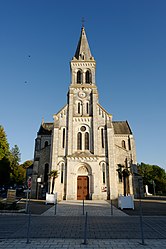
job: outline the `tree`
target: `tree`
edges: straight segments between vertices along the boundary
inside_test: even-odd
[[[9,143],[8,145],[6,134],[3,127],[0,124],[0,185],[2,185],[9,184],[10,180],[10,165],[9,154],[10,156]]]
[[[140,163],[142,164],[138,165],[138,172],[143,178],[143,183],[144,185],[148,185],[149,189],[149,192],[153,193],[156,192],[156,194],[162,194],[166,195],[166,174],[165,170],[156,165],[152,165],[146,164],[142,162]],[[154,190],[155,188],[155,192]]]
[[[15,146],[11,149],[10,158],[10,165],[11,171],[10,176],[10,180],[12,184],[22,184],[24,182],[25,178],[26,171],[19,165],[20,159],[21,159],[19,147],[17,145],[13,145]]]
[[[55,182],[55,180],[58,176],[59,175],[58,170],[52,170],[52,172],[51,170],[49,174],[48,174],[51,179],[52,177],[52,187],[51,194],[53,194]]]
[[[30,168],[28,167],[32,166],[33,162],[33,160],[29,160],[25,161],[23,164],[19,165],[21,166],[25,169]]]
[[[20,184],[24,183],[26,174],[26,170],[21,166],[19,164],[21,156],[20,151],[18,146],[16,145],[10,150],[6,134],[3,127],[0,124],[0,185],[6,185],[10,184],[12,185],[16,184]]]
[[[8,185],[10,182],[10,162],[8,158],[7,157],[3,157],[0,161],[0,185]]]
[[[3,127],[0,125],[0,160],[1,160],[5,157],[7,158],[8,157],[10,152],[9,147],[9,145],[7,141],[7,137]]]

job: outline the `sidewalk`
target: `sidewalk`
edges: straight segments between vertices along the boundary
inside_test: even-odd
[[[90,216],[111,216],[109,215],[118,216],[129,216],[123,212],[112,205],[112,210],[111,211],[111,206],[107,201],[101,200],[86,201],[88,200],[84,201],[84,215],[87,211],[89,217]],[[57,206],[56,207],[56,215],[59,216],[79,216],[83,214],[83,201],[77,201],[79,200],[75,201],[64,201],[58,202]],[[52,206],[52,207],[43,213],[42,216],[54,216],[55,214],[55,206]]]
[[[0,245],[0,249],[14,248],[15,249],[44,249],[49,248],[54,249],[52,248],[59,249],[61,248],[66,249],[100,249],[100,248],[105,249],[144,249],[142,248],[149,249],[165,249],[166,247],[166,240],[155,240],[157,239],[151,240],[145,240],[145,245],[141,245],[141,241],[137,240],[130,239],[132,240],[124,240],[126,239],[120,240],[114,240],[116,239],[110,240],[91,240],[87,240],[87,245],[82,244],[84,240],[68,239],[31,239],[27,245],[27,241],[22,239],[18,240],[14,239],[9,239],[7,240],[1,240]]]
[[[0,249],[5,249],[9,248],[16,249],[42,249],[46,248],[65,249],[80,249],[84,248],[89,249],[144,249],[162,249],[166,248],[166,238],[165,234],[166,228],[165,216],[161,217],[144,217],[144,229],[145,245],[141,244],[139,224],[139,216],[128,216],[127,214],[113,206],[111,211],[111,206],[109,202],[105,201],[85,201],[84,206],[84,214],[88,212],[88,224],[87,245],[83,244],[84,233],[85,215],[83,215],[83,201],[62,201],[57,204],[55,216],[55,206],[48,205],[37,203],[35,210],[36,216],[33,212],[32,214],[30,226],[29,243],[27,243],[27,227],[28,215],[18,215],[14,217],[1,215],[1,230]],[[43,213],[39,212],[40,206],[42,206]],[[5,231],[7,231],[7,235],[5,238]]]

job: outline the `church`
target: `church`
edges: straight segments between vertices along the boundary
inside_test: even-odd
[[[109,113],[99,104],[98,91],[96,84],[96,62],[91,52],[84,25],[82,26],[79,41],[74,56],[70,62],[71,81],[68,92],[66,105],[57,113],[53,115],[53,122],[42,122],[36,137],[35,142],[34,160],[32,178],[32,185],[31,192],[32,198],[45,198],[46,192],[51,193],[52,184],[52,180],[49,176],[50,172],[56,170],[58,173],[53,189],[53,193],[57,193],[58,200],[106,200],[118,198],[119,195],[136,195],[137,189],[136,168],[136,150],[134,137],[130,126],[127,121],[113,121],[113,116]]]

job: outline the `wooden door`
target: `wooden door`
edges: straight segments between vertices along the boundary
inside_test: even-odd
[[[85,200],[89,199],[89,178],[86,176],[78,176],[77,181],[77,200],[81,200],[85,199]]]

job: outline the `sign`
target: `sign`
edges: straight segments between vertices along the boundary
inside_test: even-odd
[[[103,187],[102,188],[102,192],[107,192],[107,186]]]
[[[16,190],[8,189],[7,194],[7,203],[11,203],[15,202],[16,198]]]
[[[129,195],[130,196],[119,196],[118,199],[118,208],[125,209],[126,208],[135,210],[134,209],[134,205],[133,196]]]
[[[32,180],[30,176],[27,181],[28,187],[30,189],[32,184]]]
[[[41,183],[42,178],[40,177],[38,177],[37,180],[38,183]]]
[[[50,194],[46,193],[46,205],[47,203],[51,203],[55,204],[57,199],[57,193],[53,194]]]

